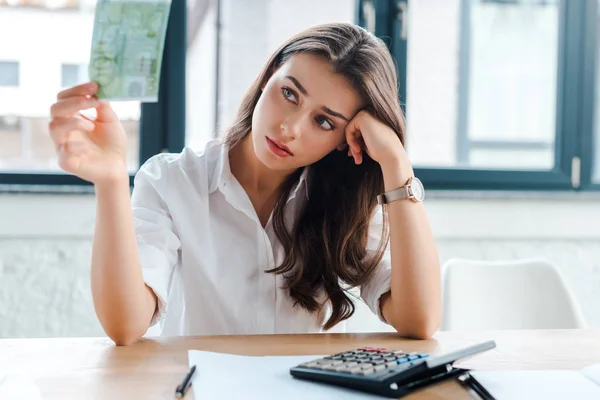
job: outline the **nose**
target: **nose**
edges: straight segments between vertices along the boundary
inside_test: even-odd
[[[301,114],[297,112],[297,114],[290,115],[280,124],[281,131],[283,135],[292,139],[298,139],[301,137],[302,133],[303,118]]]

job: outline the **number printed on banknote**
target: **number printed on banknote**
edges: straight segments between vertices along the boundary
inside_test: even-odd
[[[89,78],[98,83],[99,89],[96,96],[101,99],[112,100],[137,100],[143,102],[154,102],[158,101],[159,82],[166,31],[171,1],[99,0],[96,7],[92,43],[89,66]]]

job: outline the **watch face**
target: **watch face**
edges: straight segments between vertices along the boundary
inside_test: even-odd
[[[412,192],[415,199],[415,200],[419,201],[423,201],[425,197],[425,191],[422,182],[416,177],[412,179],[411,186]]]

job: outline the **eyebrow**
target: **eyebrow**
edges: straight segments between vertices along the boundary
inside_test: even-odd
[[[288,75],[287,74],[286,78],[290,79],[301,93],[306,96],[309,96],[307,91],[306,90],[300,83],[297,79],[292,76]],[[342,119],[348,122],[350,120],[340,113],[332,110],[329,108],[324,106],[323,105],[322,110],[331,115]]]

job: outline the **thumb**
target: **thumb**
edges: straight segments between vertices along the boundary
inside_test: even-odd
[[[113,109],[107,101],[101,100],[96,107],[96,111],[97,115],[96,120],[99,122],[113,122],[118,121],[118,117]]]

